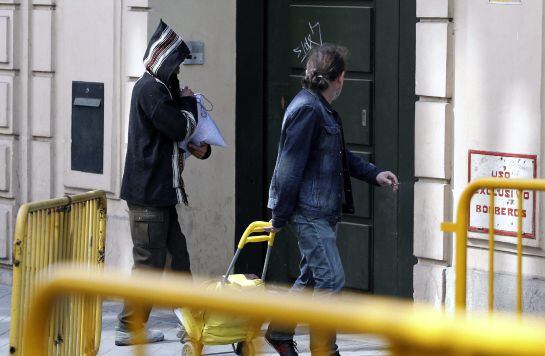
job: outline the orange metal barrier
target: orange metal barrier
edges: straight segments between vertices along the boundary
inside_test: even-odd
[[[88,193],[22,205],[18,211],[14,245],[13,278],[10,335],[10,354],[19,355],[30,354],[23,349],[24,340],[23,329],[29,318],[29,305],[41,283],[41,271],[55,263],[64,262],[76,262],[84,265],[91,270],[98,271],[102,269],[104,258],[106,219],[106,195],[101,190]],[[42,354],[55,355],[79,355],[96,353],[100,344],[102,304],[100,298],[93,296],[72,296],[63,299],[55,309],[54,316],[49,321],[38,326],[48,334],[48,341]]]

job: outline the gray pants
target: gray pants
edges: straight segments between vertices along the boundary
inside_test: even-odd
[[[133,242],[133,251],[134,265],[133,269],[156,269],[163,270],[166,263],[167,250],[172,258],[170,267],[173,271],[180,272],[190,273],[190,262],[185,237],[182,232],[178,220],[178,216],[175,206],[163,207],[147,207],[129,204],[129,211],[130,229]],[[125,303],[123,310],[119,315],[119,328],[123,330],[128,330],[131,326],[131,318],[134,317],[134,310],[129,303]],[[144,322],[147,322],[152,308],[149,306],[144,308]]]

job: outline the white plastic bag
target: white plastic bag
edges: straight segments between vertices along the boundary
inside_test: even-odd
[[[198,114],[199,116],[197,126],[193,134],[185,140],[178,143],[178,146],[184,150],[186,159],[190,155],[188,147],[188,142],[198,146],[202,145],[204,143],[225,148],[227,145],[220,131],[215,122],[204,105],[205,97],[199,93],[194,96],[197,100]]]

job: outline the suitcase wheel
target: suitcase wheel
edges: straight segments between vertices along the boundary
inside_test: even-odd
[[[202,349],[193,342],[189,341],[183,344],[182,349],[182,356],[200,356],[202,352],[198,352],[198,350]]]
[[[253,343],[251,342],[240,342],[235,345],[233,345],[234,351],[236,355],[247,356],[254,356],[255,354],[255,347]]]

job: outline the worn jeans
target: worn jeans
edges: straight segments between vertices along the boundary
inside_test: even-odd
[[[175,206],[163,207],[147,207],[129,204],[129,213],[130,229],[133,242],[133,246],[134,270],[155,269],[163,270],[166,263],[167,251],[172,256],[170,267],[173,271],[180,272],[190,273],[190,264],[189,255],[187,250],[186,239],[180,228],[177,212]],[[135,311],[130,304],[125,303],[123,310],[118,316],[120,329],[127,330],[131,327],[131,320],[134,316]],[[144,310],[144,322],[147,322],[152,307],[146,307]]]
[[[344,285],[345,281],[344,271],[336,242],[336,223],[325,219],[315,218],[310,218],[299,214],[294,214],[290,220],[289,228],[293,230],[297,235],[299,248],[302,258],[300,264],[300,275],[292,287],[290,292],[297,292],[309,287],[313,287],[315,293],[324,294],[334,294],[340,292]],[[277,321],[270,324],[267,334],[272,340],[291,340],[294,335],[295,325],[285,326],[276,326]],[[335,337],[331,341],[332,348],[336,348],[335,343]],[[311,351],[313,344],[313,334],[311,331]]]

